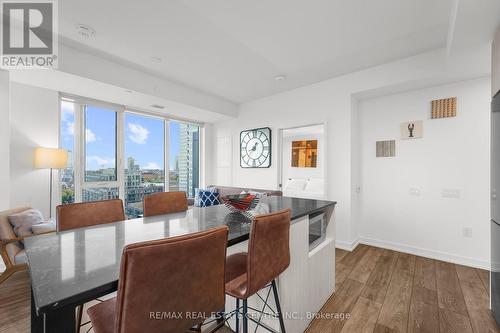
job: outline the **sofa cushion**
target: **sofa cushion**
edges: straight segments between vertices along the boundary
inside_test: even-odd
[[[28,236],[33,234],[32,225],[40,224],[44,222],[43,216],[39,210],[33,209],[29,209],[15,214],[13,214],[8,216],[8,219],[13,228],[14,233],[19,237],[23,237]]]
[[[37,224],[32,226],[32,231],[34,235],[36,235],[51,232],[55,232],[56,230],[56,224],[54,220],[49,220],[43,223],[39,224]]]
[[[12,209],[0,212],[0,240],[10,240],[16,238],[16,236],[13,230],[13,228],[8,219],[8,216],[28,210],[31,207],[21,207]]]

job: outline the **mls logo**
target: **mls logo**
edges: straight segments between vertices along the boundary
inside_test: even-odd
[[[55,67],[57,58],[57,36],[56,29],[57,19],[56,15],[57,11],[57,4],[54,0],[34,1],[29,2],[14,0],[6,0],[1,2],[1,11],[3,19],[2,30],[2,50],[1,67],[19,68],[38,67]]]

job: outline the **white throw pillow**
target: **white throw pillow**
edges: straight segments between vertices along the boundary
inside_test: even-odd
[[[306,192],[317,193],[322,193],[324,190],[324,183],[323,179],[315,179],[313,178],[308,180],[306,185],[305,190]]]
[[[304,189],[306,185],[306,180],[304,179],[289,179],[286,185],[285,189],[288,190],[304,190]]]
[[[25,237],[30,235],[33,233],[32,228],[33,225],[44,223],[44,219],[42,214],[39,210],[35,209],[29,209],[22,212],[8,216],[8,219],[13,228],[14,233],[19,237]]]

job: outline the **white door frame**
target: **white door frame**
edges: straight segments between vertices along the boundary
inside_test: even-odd
[[[328,185],[327,187],[328,182],[327,175],[328,158],[327,151],[328,153],[327,144],[328,140],[327,129],[327,122],[326,120],[322,122],[302,125],[298,125],[290,127],[283,128],[279,128],[278,131],[277,144],[278,152],[277,179],[277,186],[278,190],[283,191],[284,182],[283,175],[283,131],[286,130],[307,127],[322,125],[324,130],[323,135],[324,139],[323,148],[324,146],[323,152],[324,156],[323,158],[324,168],[323,172],[324,186],[324,199],[326,200],[328,197]]]

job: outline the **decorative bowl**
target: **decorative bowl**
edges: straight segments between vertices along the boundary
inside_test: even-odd
[[[259,197],[255,195],[249,194],[247,193],[245,194],[228,195],[221,198],[225,206],[233,213],[242,213],[248,217],[252,218],[252,214],[249,212],[256,207],[259,201]]]

